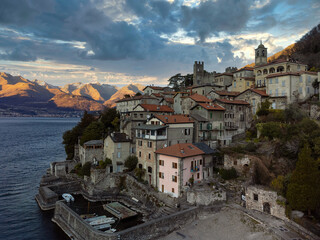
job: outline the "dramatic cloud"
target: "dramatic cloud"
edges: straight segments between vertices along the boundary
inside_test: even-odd
[[[163,83],[172,75],[178,72],[186,73],[192,71],[192,65],[195,60],[205,61],[206,69],[223,72],[225,67],[232,66],[240,67],[253,60],[253,49],[261,39],[268,47],[269,54],[274,52],[294,42],[320,21],[320,6],[318,0],[307,0],[303,2],[292,0],[165,0],[10,0],[2,0],[0,11],[0,61],[1,65],[9,64],[12,72],[17,72],[23,67],[25,74],[27,66],[21,62],[29,63],[29,67],[40,66],[44,61],[52,63],[47,65],[49,70],[36,71],[43,77],[53,82],[53,78],[69,81],[67,77],[73,78],[105,80],[102,73],[112,73],[112,75],[123,76],[126,82],[130,76],[135,80],[140,76],[151,81],[155,79]],[[61,63],[65,66],[85,66],[92,74],[81,75],[65,71],[65,76],[57,76],[63,72],[56,73],[52,67]],[[116,77],[117,82],[123,82]]]

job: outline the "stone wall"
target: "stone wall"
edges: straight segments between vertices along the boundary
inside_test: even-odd
[[[92,227],[81,219],[78,214],[72,211],[67,205],[62,202],[57,202],[56,205],[53,220],[70,238],[77,240],[114,240],[118,239],[127,240],[145,240],[154,239],[161,236],[166,235],[170,232],[176,230],[182,225],[189,223],[193,221],[197,218],[197,208],[195,207],[154,220],[144,223],[122,231],[114,233],[106,233],[97,230]]]
[[[242,174],[244,170],[248,169],[250,165],[251,161],[250,156],[248,155],[244,155],[239,156],[235,155],[231,155],[225,154],[224,157],[224,168],[227,169],[235,168],[238,173],[238,174]]]
[[[212,189],[194,188],[196,189],[192,189],[187,192],[187,199],[188,203],[193,204],[199,205],[203,205],[207,206],[217,201],[226,201],[226,192],[221,190]]]
[[[265,189],[264,188],[263,186],[248,186],[246,189],[246,208],[255,210],[271,214],[272,215],[281,219],[287,220],[287,218],[285,214],[285,209],[284,205],[285,201],[284,197],[278,196],[276,192]]]

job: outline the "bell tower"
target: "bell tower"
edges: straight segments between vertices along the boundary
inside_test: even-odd
[[[255,48],[255,65],[257,66],[262,65],[267,63],[267,49],[262,43],[262,41],[260,41],[260,44],[256,50]]]

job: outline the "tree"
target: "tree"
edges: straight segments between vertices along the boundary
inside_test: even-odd
[[[106,129],[108,134],[111,132],[120,130],[119,129],[119,125],[120,123],[119,118],[120,120],[120,115],[115,108],[107,108],[101,115],[101,121],[104,125],[105,129]],[[114,120],[117,118],[118,118],[118,120]]]
[[[103,123],[99,122],[92,122],[84,131],[80,141],[81,146],[82,145],[86,142],[92,140],[96,140],[103,139],[103,137],[105,129]]]
[[[282,130],[280,124],[281,123],[273,122],[267,122],[262,125],[261,134],[261,136],[267,137],[270,141],[271,140],[275,138],[280,138],[282,135]]]
[[[269,114],[269,111],[271,104],[268,100],[263,101],[265,102],[261,102],[260,106],[259,106],[256,114],[258,115],[256,116],[265,116]]]
[[[180,91],[182,87],[186,87],[194,85],[193,84],[193,74],[181,75],[181,73],[179,73],[173,76],[168,80],[169,82],[168,86],[172,88],[176,91]]]
[[[138,162],[138,158],[136,156],[132,155],[131,155],[126,158],[124,166],[127,168],[128,168],[129,171],[131,171],[135,169]]]
[[[320,192],[319,188],[320,180],[320,172],[318,168],[318,164],[315,159],[312,158],[311,154],[311,150],[308,144],[305,144],[302,150],[300,151],[296,165],[296,167],[292,174],[288,187],[287,194],[287,199],[291,208],[296,209],[302,211],[308,211],[309,216],[312,210],[315,210],[318,205],[319,207],[320,199]]]
[[[83,133],[83,132],[88,125],[92,122],[96,120],[95,119],[93,115],[89,114],[85,111],[83,116],[78,124],[71,130],[66,131],[63,135],[63,143],[65,147],[65,151],[67,155],[67,159],[69,160],[73,159],[74,155],[74,145],[78,143],[78,139]]]
[[[319,89],[319,84],[318,79],[315,79],[312,84],[313,88],[315,89]]]
[[[137,176],[140,181],[141,181],[146,172],[146,169],[136,168],[134,170],[135,175]]]

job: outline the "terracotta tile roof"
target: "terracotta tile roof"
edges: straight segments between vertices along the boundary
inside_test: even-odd
[[[154,153],[160,154],[177,157],[182,158],[188,157],[205,154],[205,152],[204,152],[194,145],[190,143],[180,143],[182,144],[177,144],[164,148],[158,150]]]
[[[247,102],[242,100],[237,100],[221,99],[216,99],[214,100],[222,103],[230,104],[241,105],[251,105]]]
[[[240,94],[240,92],[232,91],[212,91],[214,92],[221,96],[236,96]]]
[[[267,76],[266,78],[270,78],[274,77],[285,76],[289,75],[294,76],[300,76],[300,73],[298,72],[277,72],[279,73],[274,73]]]
[[[174,110],[169,107],[165,105],[148,104],[139,104],[145,111],[154,112],[174,112]]]
[[[185,123],[193,123],[194,121],[191,117],[187,115],[178,114],[176,115],[155,115],[155,117],[164,123],[172,124]]]
[[[206,110],[217,111],[223,111],[226,109],[221,106],[220,105],[211,103],[212,104],[202,103],[198,103],[198,105],[199,105],[206,109]],[[196,104],[195,108],[197,106]]]
[[[239,69],[236,71],[234,72],[239,72],[245,70],[249,71],[253,71],[255,69],[252,67],[244,67],[240,69]]]
[[[172,104],[174,103],[174,99],[172,98],[164,98],[165,101]]]
[[[194,94],[188,97],[190,98],[196,102],[211,102],[211,100],[206,97],[202,95],[196,94]]]
[[[266,90],[261,90],[250,88],[252,89],[248,89],[260,95],[265,97],[269,97],[269,96],[266,92]]]
[[[117,101],[116,102],[116,103],[120,102],[131,101],[135,100],[148,99],[157,99],[153,97],[148,95],[141,95],[139,96],[135,96],[121,99]]]
[[[155,93],[151,94],[154,95],[156,97],[162,97],[162,94],[160,93]]]

